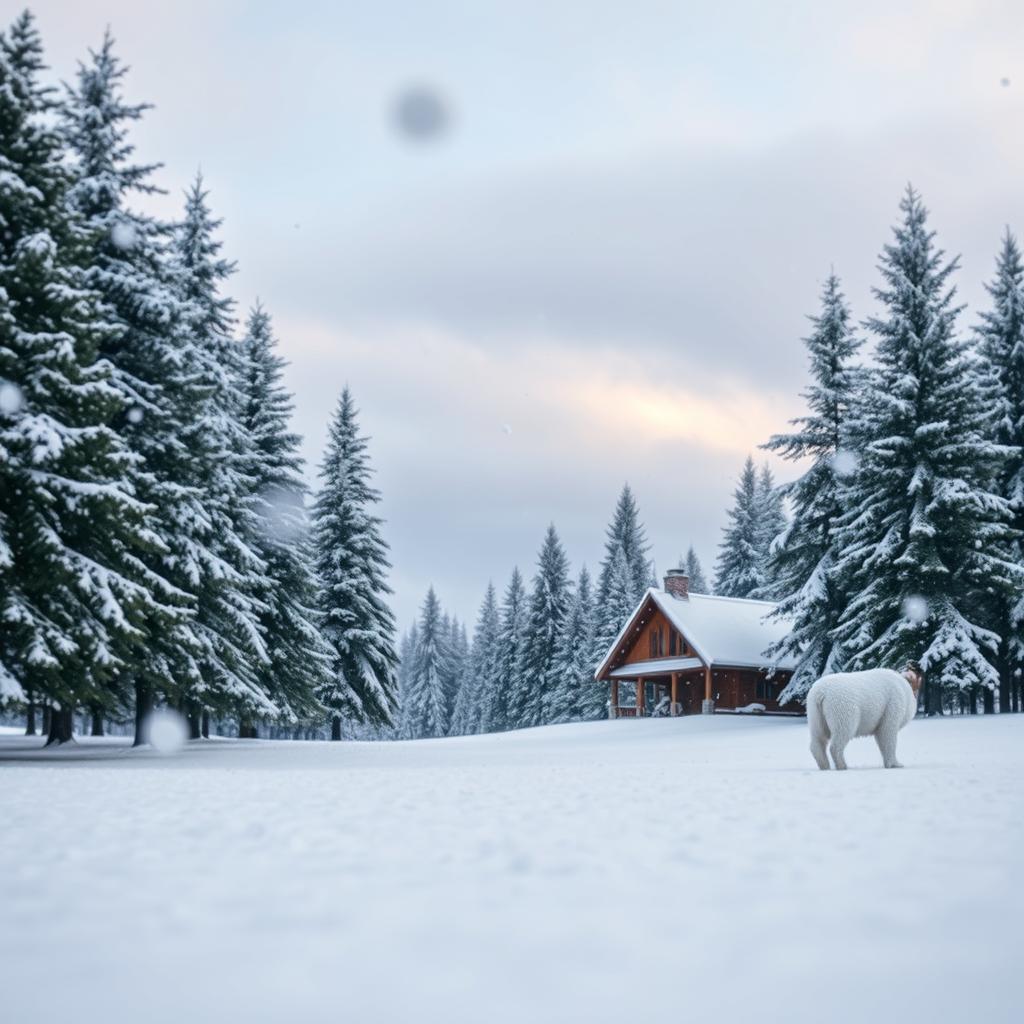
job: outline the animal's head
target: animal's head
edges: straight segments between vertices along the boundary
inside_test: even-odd
[[[903,675],[910,685],[915,696],[919,693],[923,680],[923,673],[919,664],[914,661],[909,661],[903,671]]]

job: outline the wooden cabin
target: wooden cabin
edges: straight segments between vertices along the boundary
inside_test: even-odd
[[[649,715],[659,706],[673,716],[704,712],[748,710],[801,713],[803,709],[795,702],[784,708],[777,701],[791,674],[793,663],[784,659],[774,663],[764,654],[769,646],[786,635],[788,622],[766,618],[775,607],[774,603],[689,593],[689,579],[683,570],[670,570],[664,581],[664,590],[653,588],[647,591],[594,674],[597,682],[610,687],[609,717],[637,717]]]

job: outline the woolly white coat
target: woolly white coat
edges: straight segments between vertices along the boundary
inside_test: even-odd
[[[807,711],[811,737],[811,752],[820,769],[826,770],[830,767],[826,746],[837,769],[847,769],[843,750],[853,737],[874,735],[886,768],[902,767],[896,757],[897,734],[915,715],[917,708],[917,696],[908,679],[896,671],[884,668],[865,671],[824,675],[812,685],[807,698]]]

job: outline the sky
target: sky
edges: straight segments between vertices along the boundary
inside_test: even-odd
[[[154,104],[133,135],[139,158],[164,164],[155,177],[167,194],[149,202],[165,216],[177,215],[185,188],[200,168],[223,226],[225,253],[239,265],[230,287],[241,315],[259,297],[274,318],[312,485],[338,393],[350,385],[370,444],[393,561],[394,608],[405,627],[433,583],[445,607],[471,622],[489,579],[503,589],[514,564],[531,577],[545,528],[554,521],[575,567],[600,562],[605,529],[624,481],[636,495],[659,572],[672,566],[690,542],[710,570],[742,460],[802,410],[807,322],[830,268],[840,275],[858,323],[873,313],[878,260],[908,181],[922,192],[941,246],[959,256],[964,331],[974,322],[1004,229],[1024,230],[1024,50],[1024,5],[1007,2],[832,3],[502,2],[153,2],[129,0],[38,0],[34,5],[54,79],[68,79],[108,25],[127,64],[126,98]],[[418,89],[439,100],[446,129],[420,141],[400,129],[395,104]],[[791,480],[801,468],[771,458],[778,479]]]

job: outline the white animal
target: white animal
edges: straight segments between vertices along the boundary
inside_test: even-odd
[[[886,768],[902,767],[896,757],[897,733],[915,716],[922,677],[916,666],[908,665],[903,674],[887,669],[832,674],[821,677],[812,685],[807,698],[807,712],[811,738],[810,750],[819,768],[826,771],[830,768],[826,745],[837,770],[846,770],[845,749],[851,738],[874,735]]]

